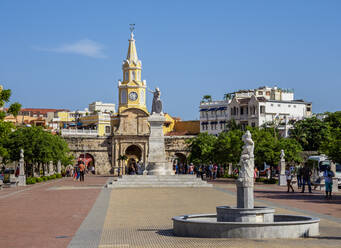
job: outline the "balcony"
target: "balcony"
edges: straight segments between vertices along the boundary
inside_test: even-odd
[[[61,135],[64,136],[98,136],[98,130],[92,129],[61,129]]]

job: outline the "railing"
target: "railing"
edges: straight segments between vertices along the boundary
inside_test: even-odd
[[[62,136],[97,136],[98,134],[98,130],[84,129],[61,129],[61,132]]]

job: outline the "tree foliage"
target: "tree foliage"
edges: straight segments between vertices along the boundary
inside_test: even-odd
[[[338,111],[334,113],[328,113],[327,117],[323,121],[328,125],[329,135],[325,137],[325,139],[322,144],[320,148],[320,151],[326,154],[330,159],[334,161],[334,162],[341,163],[341,111]]]
[[[201,133],[196,137],[192,139],[189,140],[189,146],[190,152],[189,161],[190,161],[196,164],[207,164],[213,162],[214,155],[213,150],[214,152],[214,146],[217,138],[216,137],[205,132],[206,133]]]
[[[315,151],[319,150],[326,137],[329,135],[329,131],[328,124],[325,122],[315,117],[310,117],[312,118],[307,118],[303,120],[298,121],[294,124],[294,128],[295,129],[291,130],[290,137],[295,139],[295,140],[299,142],[305,151]]]
[[[40,127],[23,127],[18,129],[10,134],[8,139],[6,145],[7,150],[10,151],[8,159],[12,161],[18,161],[20,154],[20,149],[24,149],[24,156],[25,162],[30,164],[41,163],[47,163],[52,160],[55,164],[59,159],[62,164],[66,165],[72,163],[73,157],[70,155],[68,146],[65,140],[58,136],[54,135]]]
[[[242,138],[244,132],[235,125],[231,125],[235,127],[227,132],[220,133],[218,137],[204,133],[199,134],[196,138],[191,139],[189,149],[190,147],[190,161],[196,164],[200,164],[217,163],[223,165],[230,163],[235,164],[239,162],[243,145]],[[302,150],[301,146],[296,140],[289,138],[275,138],[273,130],[269,129],[261,129],[248,127],[252,134],[252,138],[255,144],[254,154],[255,156],[255,165],[261,168],[265,162],[271,165],[277,165],[280,159],[280,152],[282,148],[286,155],[286,161],[290,163],[297,163],[301,161],[301,157],[300,154]]]

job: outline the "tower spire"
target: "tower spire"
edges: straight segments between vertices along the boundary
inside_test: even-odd
[[[136,65],[138,61],[138,58],[135,43],[134,36],[135,24],[130,24],[130,29],[131,33],[129,41],[129,46],[126,60],[130,62],[134,62]]]

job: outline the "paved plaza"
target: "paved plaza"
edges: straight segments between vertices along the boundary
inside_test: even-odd
[[[215,206],[236,205],[235,186],[231,181],[223,180],[216,181],[213,188],[148,188],[112,189],[102,188],[110,177],[88,176],[84,183],[76,182],[68,178],[16,189],[5,189],[0,192],[1,225],[0,230],[0,247],[77,247],[81,248],[92,247],[106,248],[119,247],[291,247],[341,247],[341,194],[339,193],[330,201],[323,200],[323,192],[316,191],[312,194],[286,193],[285,188],[274,185],[266,185],[260,184],[255,186],[255,205],[275,207],[277,213],[315,216],[321,218],[320,229],[321,235],[317,238],[282,240],[207,239],[174,237],[172,233],[172,216],[186,214],[215,213]]]

